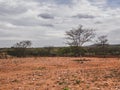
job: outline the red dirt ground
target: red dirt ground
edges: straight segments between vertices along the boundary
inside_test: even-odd
[[[0,90],[120,90],[120,60],[117,58],[82,58],[62,57],[40,57],[34,58],[22,58],[4,59],[0,59]]]

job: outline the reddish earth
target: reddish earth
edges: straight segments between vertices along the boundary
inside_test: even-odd
[[[117,58],[83,58],[85,59],[80,58],[62,57],[40,57],[36,58],[22,58],[4,59],[0,59],[0,90],[120,90],[120,60]]]

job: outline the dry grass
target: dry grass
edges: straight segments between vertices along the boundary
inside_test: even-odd
[[[107,59],[99,58],[80,58],[62,57],[40,57],[36,58],[22,58],[4,59],[0,59],[0,90],[120,90],[120,60],[119,60],[116,58],[105,58]]]

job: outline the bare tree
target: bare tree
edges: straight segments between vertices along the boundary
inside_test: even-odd
[[[91,39],[95,37],[95,34],[93,29],[84,29],[82,25],[81,25],[76,29],[74,29],[66,32],[66,37],[67,35],[66,40],[67,38],[67,44],[71,46],[83,46],[83,44],[85,44],[87,42],[91,41]]]
[[[103,36],[99,36],[97,41],[97,45],[98,44],[102,46],[104,46],[108,44],[108,42],[107,35],[101,35]]]
[[[96,41],[98,46],[100,46],[103,52],[105,58],[105,53],[107,45],[108,47],[108,42],[107,35],[101,35],[103,36],[99,36],[97,41]]]
[[[23,57],[27,56],[27,49],[26,48],[30,47],[32,43],[30,42],[32,41],[27,40],[26,41],[22,41],[17,43],[12,47],[14,51],[13,54],[14,55],[18,57]]]
[[[25,48],[30,47],[32,43],[30,42],[32,41],[25,40],[27,41],[22,41],[18,43],[17,43],[12,47],[17,48]]]
[[[84,48],[81,47],[87,42],[91,41],[93,37],[94,39],[95,35],[95,34],[93,29],[84,29],[82,25],[81,24],[78,28],[74,29],[71,30],[66,32],[66,36],[67,42],[68,45],[72,47],[70,48],[71,50],[70,49],[71,53],[69,53],[73,55],[71,56],[80,56],[84,55],[85,51]]]

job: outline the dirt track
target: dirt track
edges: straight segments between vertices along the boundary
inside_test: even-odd
[[[15,58],[6,60],[4,59],[0,59],[0,90],[120,90],[120,60],[119,60],[116,58],[104,58],[106,59],[100,58],[87,58],[83,59],[79,58],[61,57],[40,57],[38,58]]]

